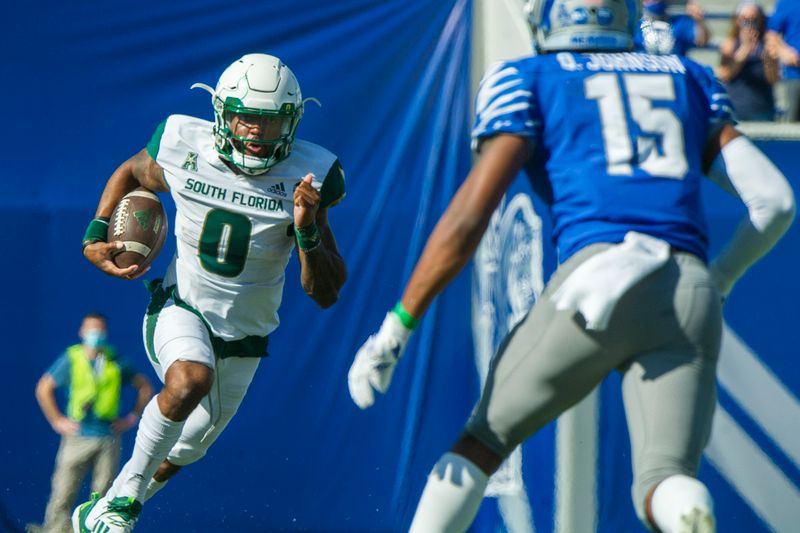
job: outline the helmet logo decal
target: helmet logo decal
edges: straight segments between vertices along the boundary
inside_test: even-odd
[[[579,7],[574,9],[571,15],[572,23],[579,25],[586,24],[589,18],[589,14],[587,10],[583,7]]]
[[[572,21],[570,14],[565,4],[559,5],[558,18],[558,22],[560,26],[569,25]]]
[[[613,21],[614,15],[612,10],[606,7],[599,7],[596,13],[596,18],[599,25],[606,26],[610,25]]]
[[[197,162],[198,154],[190,151],[187,155],[185,160],[182,165],[182,169],[191,171],[195,172],[198,170],[197,166]]]

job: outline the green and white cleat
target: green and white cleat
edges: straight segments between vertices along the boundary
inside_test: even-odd
[[[134,527],[142,508],[142,504],[131,497],[118,497],[108,501],[104,498],[100,498],[99,493],[92,493],[90,501],[84,503],[76,508],[72,516],[72,524],[74,533],[130,533]]]
[[[73,533],[90,533],[90,530],[85,525],[86,518],[89,513],[97,503],[100,498],[99,492],[91,492],[90,500],[80,505],[73,511],[72,518]]]

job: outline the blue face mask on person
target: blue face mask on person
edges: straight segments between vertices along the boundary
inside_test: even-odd
[[[97,329],[85,331],[82,336],[83,344],[88,347],[97,349],[103,347],[105,344],[106,338],[107,336],[105,331]]]

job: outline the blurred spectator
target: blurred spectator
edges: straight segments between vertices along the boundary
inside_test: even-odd
[[[71,532],[70,513],[85,476],[92,468],[92,490],[103,493],[108,489],[117,472],[121,448],[120,434],[135,426],[142,411],[152,395],[151,385],[144,375],[137,372],[106,343],[107,331],[106,319],[100,314],[90,313],[83,318],[79,332],[82,343],[69,346],[40,379],[36,388],[36,398],[46,418],[55,432],[61,435],[61,443],[57,453],[50,497],[45,514],[44,526],[28,525],[28,532],[58,533]],[[120,415],[121,388],[125,385],[132,385],[138,392],[137,401],[130,413]],[[62,412],[56,401],[55,392],[60,387],[68,392],[66,409]]]
[[[744,0],[738,7],[731,21],[730,33],[720,45],[721,62],[717,75],[726,85],[730,98],[734,105],[736,118],[747,121],[770,121],[775,119],[775,103],[773,93],[773,86],[779,79],[778,63],[775,57],[767,52],[765,38],[767,20],[763,9],[752,0]]]
[[[786,121],[800,121],[800,52],[800,0],[779,0],[774,13],[769,19],[766,43],[769,53],[778,58],[782,66],[782,80],[779,84],[783,94],[781,99],[785,107],[782,119]]]
[[[670,15],[666,12],[670,2],[666,0],[643,0],[643,13],[642,22],[646,25],[656,22],[669,24],[674,43],[672,49],[668,51],[661,49],[656,53],[672,53],[684,56],[690,48],[706,46],[709,39],[709,32],[704,22],[704,10],[694,2],[689,2],[686,6],[686,14],[676,15]],[[645,50],[643,33],[641,28],[637,28],[634,39],[636,50]],[[660,42],[664,42],[663,38]]]

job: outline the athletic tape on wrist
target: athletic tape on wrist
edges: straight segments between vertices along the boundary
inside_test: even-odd
[[[301,228],[295,227],[295,235],[297,239],[299,248],[304,251],[309,251],[317,247],[321,241],[320,233],[317,224],[313,223],[308,226]]]
[[[403,325],[410,330],[414,330],[417,326],[420,321],[412,315],[403,307],[402,302],[398,301],[398,302],[392,311],[397,315]]]
[[[90,221],[86,229],[82,242],[83,246],[97,242],[106,242],[109,223],[109,219],[105,217],[97,217]]]

